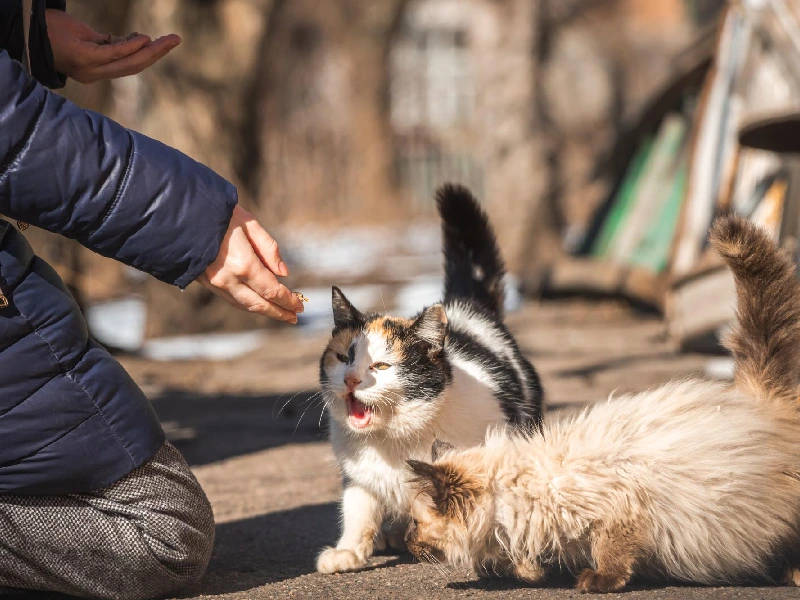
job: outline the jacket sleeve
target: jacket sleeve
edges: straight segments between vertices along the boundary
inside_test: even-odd
[[[54,59],[48,35],[45,14],[47,8],[65,11],[66,7],[66,0],[33,0],[29,44],[32,74],[42,84],[54,89],[63,87],[66,82],[66,75],[57,72],[55,68]],[[21,61],[24,51],[24,33],[22,15],[22,0],[0,0],[0,49],[5,49],[14,60]]]
[[[0,50],[0,213],[76,240],[92,250],[149,273],[163,281],[184,287],[197,278],[217,255],[238,197],[235,186],[180,152],[147,137],[128,130],[106,117],[81,109],[38,84]]]

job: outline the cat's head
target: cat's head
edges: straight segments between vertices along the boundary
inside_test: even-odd
[[[494,499],[489,489],[487,476],[479,471],[480,462],[472,451],[458,453],[450,453],[432,463],[413,460],[407,461],[411,472],[411,521],[406,534],[406,542],[409,549],[420,560],[475,568],[503,552],[494,536]]]
[[[439,411],[438,402],[452,379],[450,366],[444,355],[444,345],[447,334],[447,318],[443,307],[437,304],[426,309],[415,319],[403,319],[374,314],[366,315],[357,310],[337,287],[332,292],[334,327],[331,338],[321,358],[320,381],[332,418],[353,434],[367,434],[379,432],[394,438],[407,438],[425,429]]]

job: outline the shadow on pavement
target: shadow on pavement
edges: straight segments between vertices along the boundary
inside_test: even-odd
[[[334,503],[306,506],[217,525],[215,548],[202,588],[203,594],[219,594],[245,590],[314,572],[316,557],[321,548],[335,540],[338,533],[338,506]]]
[[[180,451],[190,465],[196,466],[288,444],[323,441],[327,438],[325,418],[320,419],[322,404],[315,390],[262,396],[224,395],[199,395],[183,390],[169,390],[153,399],[153,406],[163,425],[169,439]]]
[[[297,577],[315,572],[316,557],[324,546],[334,543],[339,533],[339,513],[337,503],[326,503],[277,512],[239,521],[224,523],[217,526],[215,547],[209,567],[199,592],[203,594],[219,594],[243,591]],[[381,555],[387,558],[377,564],[366,566],[362,572],[408,564],[415,562],[410,554],[397,555],[390,550]]]

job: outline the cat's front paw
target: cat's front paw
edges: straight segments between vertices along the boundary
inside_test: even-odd
[[[619,591],[627,585],[627,579],[623,577],[617,576],[604,575],[591,569],[585,569],[578,579],[576,589],[581,593],[607,593]]]
[[[356,570],[364,566],[367,562],[365,558],[360,558],[353,550],[347,549],[338,549],[330,547],[323,550],[317,560],[317,571],[321,573],[330,574],[340,572]]]

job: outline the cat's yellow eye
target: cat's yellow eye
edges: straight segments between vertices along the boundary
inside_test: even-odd
[[[373,370],[374,369],[381,370],[385,370],[391,367],[391,365],[387,363],[381,362],[377,362],[372,365]]]
[[[348,356],[346,355],[337,353],[336,356],[338,360],[344,363],[347,363],[348,361]]]

